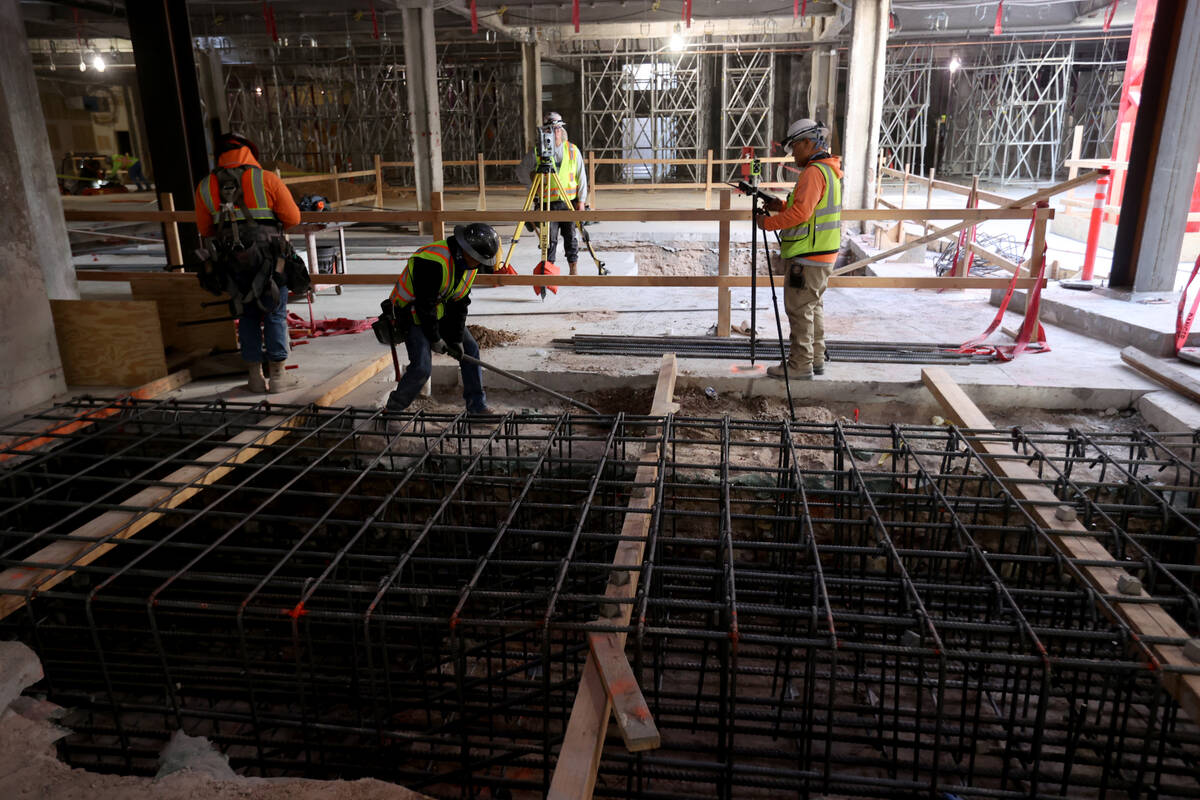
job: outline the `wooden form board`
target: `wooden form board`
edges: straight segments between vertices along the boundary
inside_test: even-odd
[[[201,325],[179,326],[179,322],[229,316],[228,306],[224,303],[206,307],[201,304],[222,300],[199,286],[194,275],[184,274],[164,280],[164,276],[142,276],[129,279],[132,295],[135,300],[155,301],[163,346],[188,353],[199,351],[207,353],[215,348],[236,349],[237,343],[234,323],[228,320]]]
[[[50,300],[66,383],[70,386],[136,386],[166,376],[167,370],[156,306],[151,302],[116,300]]]
[[[588,653],[547,796],[549,800],[587,800],[592,797],[613,707],[596,663],[594,653]],[[630,600],[636,595],[646,540],[648,535],[655,498],[654,486],[657,481],[659,453],[657,445],[648,444],[640,459],[634,482],[642,487],[630,499],[621,532],[622,540],[612,565],[628,570],[629,580],[622,585],[608,584],[605,597],[615,600]],[[677,373],[677,363],[674,353],[663,356],[650,414],[656,417],[670,413],[676,408],[673,397]],[[633,605],[626,603],[618,606],[617,616],[604,621],[616,625],[628,625]],[[614,638],[609,646],[623,652],[627,636],[623,633],[604,634]]]
[[[0,620],[22,607],[30,593],[49,589],[70,577],[74,568],[90,564],[115,547],[115,542],[130,538],[162,517],[164,511],[178,506],[227,474],[237,465],[253,459],[266,447],[291,433],[288,417],[272,416],[259,421],[257,427],[237,435],[160,480],[158,485],[143,489],[119,503],[123,510],[105,512],[24,559],[33,566],[9,568],[0,573],[0,591],[11,592],[0,595]],[[390,354],[347,368],[294,402],[324,406],[332,404],[390,364]]]
[[[1042,481],[1034,470],[1012,449],[1011,442],[995,437],[987,439],[966,434],[967,440],[1014,497],[1048,534],[1065,557],[1082,562],[1077,569],[1096,591],[1106,596],[1109,604],[1136,635],[1188,640],[1188,633],[1159,605],[1148,601],[1152,597],[1143,590],[1132,596],[1122,595],[1117,588],[1118,579],[1129,574],[1121,567],[1095,565],[1118,560],[1077,520],[1063,521],[1056,518],[1055,509],[1063,503]],[[994,426],[942,367],[922,369],[922,380],[952,421],[965,429],[994,430]],[[1200,722],[1200,674],[1185,674],[1159,668],[1155,671],[1166,689],[1178,702],[1193,721]],[[1145,643],[1160,665],[1193,668],[1198,666],[1184,655],[1182,645]]]
[[[712,276],[576,275],[477,275],[475,286],[534,286],[583,287],[647,287],[742,288],[751,286],[751,276]],[[967,277],[960,278],[868,276],[837,276],[830,278],[828,285],[833,288],[880,289],[1006,289],[1010,283],[1010,278]],[[319,277],[322,284],[393,286],[399,275],[395,274],[324,274]],[[79,270],[76,276],[81,280],[122,281],[137,273]],[[164,276],[149,279],[170,287],[178,284],[165,282],[186,282],[191,276]],[[1017,289],[1032,289],[1037,283],[1037,278],[1019,278],[1016,284]],[[1041,286],[1047,286],[1044,278]]]
[[[1126,347],[1120,353],[1122,361],[1156,381],[1195,402],[1200,402],[1200,382],[1189,373],[1199,371],[1173,365],[1161,359],[1153,357],[1133,347]]]

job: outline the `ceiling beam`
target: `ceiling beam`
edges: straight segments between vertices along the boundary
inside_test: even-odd
[[[526,27],[507,26],[503,21],[499,11],[491,10],[477,9],[477,20],[479,26],[493,31],[514,41],[525,43],[533,43],[536,39],[534,29]],[[447,11],[470,21],[471,14],[469,4],[464,3],[460,0],[453,1],[436,9],[440,11]]]

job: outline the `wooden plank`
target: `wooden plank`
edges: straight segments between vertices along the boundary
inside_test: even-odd
[[[1200,382],[1191,376],[1188,371],[1147,354],[1131,346],[1123,349],[1120,354],[1122,361],[1154,380],[1166,386],[1181,395],[1195,402],[1200,402]]]
[[[383,178],[381,156],[375,153],[374,160],[375,192],[375,207],[382,209],[384,205],[383,192]]]
[[[164,377],[147,383],[119,396],[112,404],[106,407],[82,412],[70,420],[57,423],[32,433],[31,437],[18,440],[15,444],[12,439],[0,446],[0,450],[7,451],[0,454],[0,463],[16,458],[46,445],[61,441],[61,437],[90,426],[97,421],[115,415],[122,410],[121,400],[126,397],[136,399],[150,399],[174,390],[190,382],[193,378],[190,370],[185,368],[171,373]]]
[[[989,262],[1010,272],[1022,271],[1024,274],[1028,274],[1028,269],[1023,265],[1018,265],[1001,256],[997,253],[982,246],[974,242],[967,244],[971,251],[988,260]]]
[[[718,306],[717,337],[730,337],[731,313],[731,293],[728,287],[723,287],[718,290]],[[730,222],[722,221],[719,225],[718,260],[718,276],[723,277],[729,276],[730,260]],[[730,208],[731,198],[731,191],[727,189],[721,189],[719,198],[720,208],[724,210]]]
[[[171,473],[154,486],[143,489],[120,503],[124,510],[105,512],[23,560],[37,566],[9,568],[0,574],[0,591],[15,592],[0,595],[0,620],[24,605],[28,592],[48,590],[71,576],[74,568],[92,563],[116,546],[115,542],[130,538],[163,516],[163,512],[184,503],[208,485],[217,482],[237,465],[253,459],[266,447],[291,433],[284,416],[273,416],[262,419],[256,428],[242,433],[194,459],[192,463]],[[316,406],[330,405],[392,363],[388,353],[363,364],[350,366],[312,390],[313,399],[297,398],[296,403],[312,402]]]
[[[173,267],[183,267],[184,263],[178,226],[178,222],[169,222],[164,224],[164,241],[168,263]],[[159,197],[161,210],[168,212],[176,212],[173,194],[169,193],[160,193]]]
[[[135,386],[166,376],[167,370],[156,305],[151,302],[118,300],[112,301],[90,300],[50,300],[65,381],[70,386]]]
[[[477,179],[478,193],[477,210],[483,211],[487,209],[486,198],[486,172],[482,153],[477,153]]]
[[[203,303],[218,302],[222,300],[199,286],[193,274],[170,276],[166,282],[163,275],[141,273],[129,280],[132,296],[135,300],[156,302],[162,346],[184,352],[203,351],[207,353],[215,349],[235,349],[237,345],[236,330],[233,321],[216,322],[202,325],[180,326],[179,322],[218,318],[230,315],[227,304],[205,307]]]
[[[632,753],[654,749],[660,746],[661,738],[646,701],[623,649],[614,633],[589,633],[588,637],[590,653],[599,673],[616,721],[627,749]]]
[[[612,707],[593,654],[588,654],[547,795],[548,800],[588,800],[592,797],[608,728]],[[636,594],[650,521],[650,512],[655,502],[654,486],[657,480],[658,445],[647,443],[635,475],[635,482],[644,488],[634,493],[627,506],[632,513],[626,513],[621,531],[622,541],[614,558],[614,566],[628,566],[629,580],[622,585],[608,584],[605,596],[610,599],[632,599]],[[663,356],[650,414],[661,415],[672,409],[678,362],[674,354]],[[632,611],[632,604],[619,604],[616,617],[605,621],[617,626],[628,625]],[[626,633],[615,633],[615,647],[620,651],[625,645]]]
[[[1056,519],[1055,510],[1062,502],[1023,459],[1016,458],[1010,441],[995,437],[989,439],[967,435],[970,444],[1041,527],[1048,531],[1053,542],[1069,560],[1111,562],[1117,561],[1078,520],[1064,521]],[[1113,610],[1135,634],[1186,640],[1189,634],[1160,605],[1147,601],[1152,597],[1143,590],[1126,601],[1117,589],[1118,579],[1129,574],[1121,567],[1081,565],[1077,568],[1091,586],[1106,596]],[[922,369],[922,380],[952,421],[964,428],[994,431],[994,426],[942,367]],[[1180,704],[1193,721],[1200,722],[1200,675],[1165,671],[1154,665],[1164,687]],[[1146,647],[1160,664],[1193,669],[1196,664],[1182,654],[1182,645],[1146,643]]]

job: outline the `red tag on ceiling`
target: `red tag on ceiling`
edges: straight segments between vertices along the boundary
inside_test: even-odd
[[[1003,0],[1001,0],[998,4],[993,30],[993,35],[1002,35]]]
[[[580,30],[580,7],[579,0],[573,0],[572,13],[572,20],[574,28],[574,32],[578,33]]]
[[[1103,25],[1103,32],[1109,32],[1113,18],[1119,2],[1119,0],[1114,0],[1106,13]]]
[[[473,34],[479,33],[478,32],[477,5],[475,0],[471,0],[470,5],[470,13],[471,29]],[[576,28],[578,31],[577,22],[576,24]]]
[[[371,0],[370,4],[370,8],[373,30],[373,38],[377,40],[380,38],[376,11],[374,4],[374,0]]]

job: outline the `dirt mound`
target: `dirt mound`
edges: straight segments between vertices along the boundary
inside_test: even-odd
[[[488,349],[510,344],[519,340],[520,335],[511,331],[502,329],[492,329],[477,325],[467,325],[468,329],[481,349]]]

